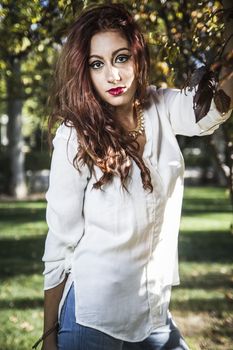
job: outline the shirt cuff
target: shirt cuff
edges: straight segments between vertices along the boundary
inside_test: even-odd
[[[52,262],[45,262],[45,268],[43,272],[44,278],[44,290],[47,290],[55,287],[62,283],[65,278],[66,275],[70,273],[72,268],[73,254],[73,248],[71,247],[68,251],[64,260]]]
[[[232,110],[231,108],[227,113],[221,113],[218,111],[214,101],[214,99],[212,99],[212,100],[208,114],[204,117],[197,123],[201,129],[200,134],[211,134],[215,130],[224,122],[230,117]]]

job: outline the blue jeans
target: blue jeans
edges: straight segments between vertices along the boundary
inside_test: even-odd
[[[61,311],[60,322],[57,341],[58,350],[163,350],[167,349],[174,350],[190,350],[181,335],[178,329],[171,318],[168,318],[167,325],[157,329],[156,331],[151,333],[149,337],[142,341],[138,342],[129,342],[118,339],[115,338],[98,330],[78,324],[75,320],[75,312],[74,307],[75,303],[74,296],[73,284],[67,295]]]

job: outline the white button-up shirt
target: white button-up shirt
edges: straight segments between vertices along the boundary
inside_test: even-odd
[[[49,230],[46,241],[43,259],[45,263],[45,289],[53,288],[63,281],[68,272],[69,276],[60,306],[59,312],[71,283],[74,281],[76,322],[99,330],[119,339],[136,342],[145,339],[156,328],[165,324],[172,286],[179,284],[178,261],[177,247],[183,192],[184,162],[175,135],[180,134],[189,136],[210,134],[229,117],[230,113],[223,116],[217,111],[213,101],[209,114],[196,124],[193,109],[193,92],[184,93],[179,90],[150,88],[150,103],[144,111],[146,143],[144,148],[143,159],[150,171],[153,188],[152,193],[143,189],[139,167],[133,162],[128,184],[129,193],[122,189],[119,177],[115,177],[111,183],[104,186],[102,190],[91,189],[93,185],[103,172],[95,166],[96,176],[91,177],[87,165],[81,166],[81,174],[72,166],[72,161],[77,151],[78,143],[75,129],[64,125],[60,125],[53,140],[54,149],[52,157],[49,188],[46,193],[47,205],[46,217]]]

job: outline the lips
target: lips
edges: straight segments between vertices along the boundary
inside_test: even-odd
[[[107,91],[109,93],[114,96],[116,96],[121,95],[124,91],[124,87],[116,87],[118,88],[113,88]]]

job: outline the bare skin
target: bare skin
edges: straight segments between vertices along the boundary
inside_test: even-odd
[[[61,299],[67,278],[65,278],[65,280],[57,286],[54,288],[49,289],[44,292],[44,333],[54,326],[54,325],[57,321],[58,315],[58,311],[59,303]],[[44,341],[43,341],[41,350],[57,350],[57,335],[55,330],[54,332],[47,336]]]

